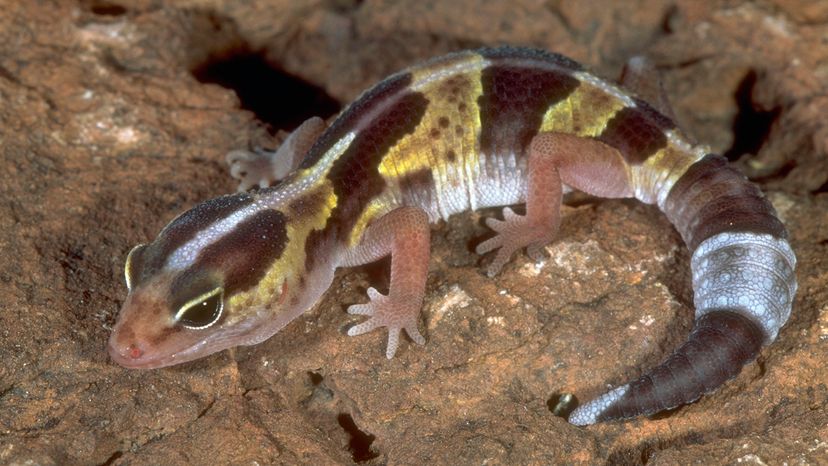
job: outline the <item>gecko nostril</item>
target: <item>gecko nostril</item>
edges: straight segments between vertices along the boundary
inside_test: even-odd
[[[141,357],[144,353],[144,351],[135,344],[134,343],[129,346],[127,350],[127,354],[130,358],[135,359],[137,359]]]
[[[114,335],[110,339],[108,347],[108,351],[114,361],[122,365],[130,365],[134,363],[137,363],[146,356],[146,346],[139,341],[133,340],[121,341]]]

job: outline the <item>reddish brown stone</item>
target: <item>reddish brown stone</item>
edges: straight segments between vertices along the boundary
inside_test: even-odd
[[[299,464],[397,464],[710,463],[821,464],[828,453],[828,273],[828,110],[824,8],[789,6],[808,2],[687,1],[553,2],[541,9],[536,2],[347,2],[191,2],[184,8],[171,1],[12,2],[0,11],[0,339],[0,457],[1,464]],[[435,231],[423,325],[428,341],[423,348],[404,340],[393,361],[384,360],[385,333],[349,338],[342,329],[355,319],[344,312],[345,305],[365,301],[364,287],[384,284],[383,267],[342,271],[322,303],[262,345],[225,352],[182,366],[147,372],[127,371],[109,362],[104,345],[124,295],[123,261],[133,245],[150,240],[174,216],[199,201],[235,190],[223,164],[224,153],[263,136],[231,91],[195,81],[189,70],[246,46],[345,103],[368,86],[410,63],[457,48],[505,43],[540,45],[570,56],[610,76],[633,52],[654,57],[684,128],[722,154],[738,141],[755,143],[759,153],[740,158],[741,169],[758,180],[788,228],[798,259],[800,288],[790,320],[774,343],[722,389],[668,415],[582,428],[571,426],[548,410],[566,392],[586,400],[656,364],[686,338],[692,323],[688,254],[664,217],[654,208],[627,201],[589,201],[578,197],[565,211],[559,240],[547,248],[551,258],[539,268],[519,254],[496,279],[486,279],[471,248],[486,233],[475,215],[458,216]],[[765,124],[766,134],[748,125],[733,129],[736,118]]]

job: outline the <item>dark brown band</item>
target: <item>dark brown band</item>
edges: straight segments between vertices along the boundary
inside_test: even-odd
[[[736,169],[729,165],[726,159],[717,155],[709,154],[691,166],[672,188],[665,202],[664,212],[682,236],[691,252],[705,239],[723,232],[748,232],[760,234],[766,233],[778,238],[787,238],[787,233],[784,226],[778,218],[773,207],[758,188]]]
[[[739,373],[744,365],[756,357],[765,339],[765,334],[760,325],[749,318],[731,310],[718,310],[710,312],[699,318],[687,342],[680,347],[664,362],[637,380],[630,383],[625,394],[596,417],[598,421],[617,420],[655,413],[697,400],[702,394],[711,392]]]

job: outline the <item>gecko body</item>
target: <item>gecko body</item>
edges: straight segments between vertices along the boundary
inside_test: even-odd
[[[387,78],[352,103],[327,129],[320,119],[311,119],[291,134],[273,158],[231,153],[232,170],[245,187],[275,185],[206,201],[176,218],[151,243],[133,248],[124,268],[129,291],[108,345],[113,360],[128,368],[156,368],[189,361],[230,347],[261,343],[314,305],[333,281],[335,268],[356,266],[391,255],[391,281],[387,296],[369,288],[369,303],[352,305],[348,311],[368,318],[348,331],[353,336],[384,326],[389,333],[386,357],[393,358],[403,329],[416,344],[426,342],[418,329],[418,315],[424,298],[429,252],[430,223],[467,210],[526,203],[524,216],[504,207],[502,220],[486,220],[496,235],[478,245],[477,253],[495,252],[487,273],[494,276],[517,250],[537,260],[558,229],[562,194],[573,189],[606,198],[633,198],[659,207],[676,227],[691,252],[696,324],[687,341],[661,364],[635,380],[580,406],[568,419],[578,425],[649,414],[693,401],[731,378],[773,340],[789,317],[796,288],[794,255],[788,243],[786,230],[759,189],[720,157],[689,141],[667,116],[629,91],[592,75],[569,58],[533,49],[502,47],[455,53],[420,64]]]

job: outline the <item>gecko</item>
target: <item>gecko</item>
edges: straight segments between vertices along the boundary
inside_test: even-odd
[[[388,331],[386,358],[392,358],[400,345],[402,331],[417,345],[426,343],[417,325],[426,290],[431,224],[461,212],[505,205],[501,217],[485,219],[494,236],[477,244],[476,253],[493,256],[485,271],[493,277],[521,250],[538,262],[560,227],[562,195],[574,190],[604,198],[632,198],[658,207],[674,226],[690,251],[695,321],[689,337],[665,360],[642,376],[583,403],[567,420],[576,426],[649,415],[695,401],[737,375],[776,335],[789,318],[796,289],[795,260],[785,227],[762,192],[723,157],[692,141],[677,127],[666,100],[652,87],[647,65],[632,66],[619,83],[599,78],[569,58],[538,49],[504,46],[457,52],[418,64],[382,80],[352,103],[328,125],[315,116],[298,127],[276,151],[234,151],[228,155],[232,175],[241,180],[239,192],[203,202],[172,220],[151,243],[135,246],[126,258],[125,277],[128,293],[109,338],[108,351],[113,361],[127,368],[158,368],[190,361],[232,347],[263,342],[315,305],[332,284],[336,268],[360,266],[390,255],[390,283],[387,295],[369,287],[367,303],[349,305],[348,313],[366,317],[347,331],[351,337],[384,327]],[[525,214],[507,207],[525,203]]]

